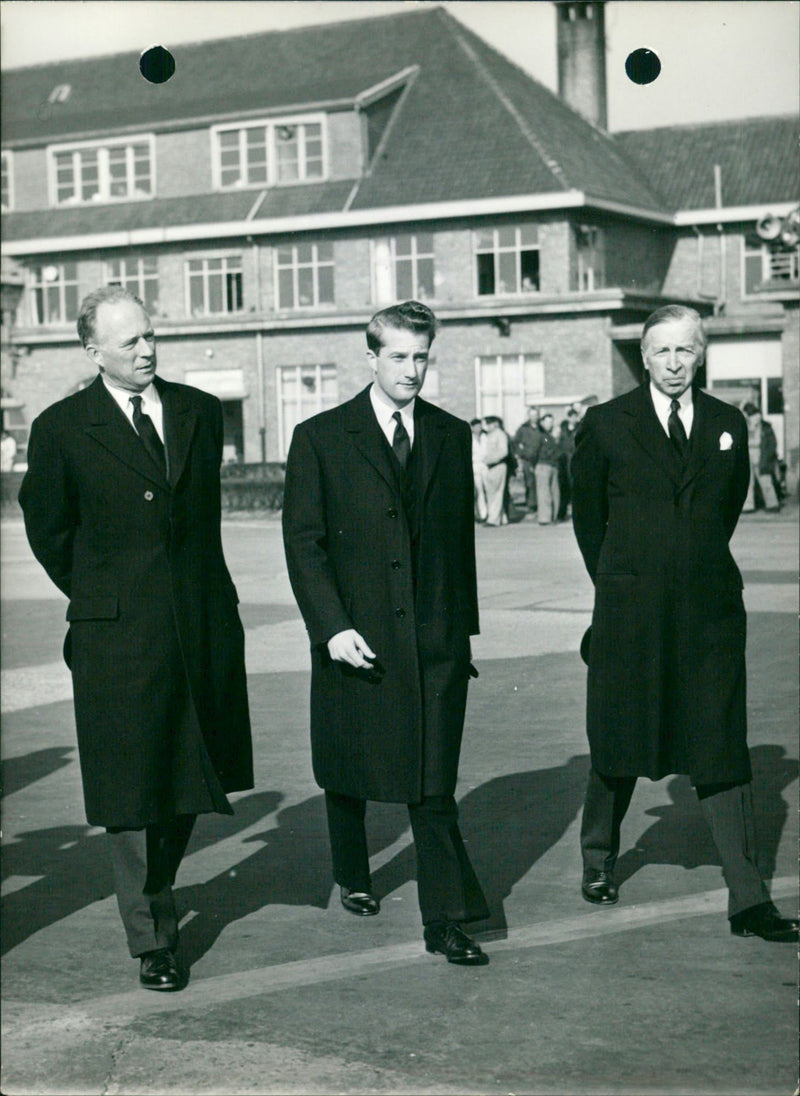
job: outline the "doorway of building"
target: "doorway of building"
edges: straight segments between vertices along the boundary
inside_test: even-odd
[[[232,463],[241,463],[244,459],[243,401],[239,399],[232,400],[222,400],[224,433],[223,448],[223,464]]]

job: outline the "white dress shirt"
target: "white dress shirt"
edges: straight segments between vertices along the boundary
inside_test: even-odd
[[[150,417],[160,439],[164,445],[163,405],[156,387],[151,383],[142,391],[138,393],[117,387],[109,382],[105,374],[101,374],[103,382],[108,391],[133,427],[133,406],[130,401],[132,396],[138,395],[142,397],[142,412]]]
[[[416,397],[409,402],[404,408],[398,409],[389,399],[377,384],[373,382],[369,393],[373,409],[379,424],[391,447],[392,445],[397,424],[393,416],[399,410],[404,425],[409,437],[410,448],[413,448],[414,438],[414,406]]]
[[[650,386],[650,392],[655,412],[665,432],[669,437],[668,419],[671,412],[672,398],[661,392],[651,381]],[[679,404],[678,414],[684,428],[688,439],[691,435],[693,420],[693,406],[691,386],[682,393],[678,400]]]

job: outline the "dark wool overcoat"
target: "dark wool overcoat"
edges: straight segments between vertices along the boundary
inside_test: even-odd
[[[169,482],[158,469],[99,376],[89,387],[51,406],[36,419],[31,429],[27,472],[19,495],[32,552],[69,600],[66,655],[72,671],[77,734],[88,822],[104,826],[142,826],[175,814],[208,809],[230,810],[224,793],[252,787],[252,759],[244,661],[244,637],[237,607],[237,595],[223,557],[220,533],[221,406],[216,398],[193,388],[156,379],[163,406]]]
[[[728,547],[749,486],[746,420],[739,411],[699,390],[694,390],[694,415],[688,459],[684,467],[655,413],[648,383],[630,393],[588,410],[579,428],[573,463],[573,517],[576,536],[596,592],[588,660],[587,726],[593,767],[606,775],[659,778],[672,773],[689,774],[696,784],[750,779],[750,767],[746,739],[745,654],[746,625],[741,576]]]
[[[417,802],[425,795],[451,795],[455,789],[470,666],[470,635],[478,632],[470,429],[466,423],[418,398],[415,404],[415,437],[406,483],[374,413],[367,388],[351,401],[299,424],[295,429],[287,461],[283,523],[289,576],[310,637],[312,661],[311,706],[312,761],[316,780],[326,790],[377,801]],[[359,671],[330,659],[326,643],[334,634],[355,627],[378,657],[374,672]]]

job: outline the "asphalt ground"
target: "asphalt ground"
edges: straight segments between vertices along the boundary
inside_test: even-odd
[[[477,529],[482,633],[473,646],[480,677],[471,684],[458,791],[463,831],[493,912],[479,936],[491,961],[486,968],[458,968],[424,952],[407,815],[401,806],[371,804],[368,816],[375,890],[382,901],[381,916],[360,921],[342,910],[332,884],[322,795],[312,779],[308,743],[308,655],[305,635],[286,577],[277,518],[226,520],[222,533],[245,624],[256,764],[256,790],[235,797],[235,817],[201,817],[178,878],[183,954],[192,976],[184,992],[164,995],[141,990],[119,921],[102,830],[85,826],[68,674],[60,660],[66,602],[32,559],[18,518],[2,522],[3,898],[2,1092],[56,1094],[384,1094],[789,1094],[797,1086],[795,947],[730,936],[721,869],[687,780],[640,781],[623,827],[620,904],[607,910],[581,900],[578,831],[589,756],[583,726],[585,675],[577,647],[590,618],[592,592],[568,524],[540,528],[530,519],[498,529]],[[797,725],[797,510],[743,517],[732,545],[746,582],[750,734],[761,867],[782,910],[796,909]]]

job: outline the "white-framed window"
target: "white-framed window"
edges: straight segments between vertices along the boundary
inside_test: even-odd
[[[434,240],[432,233],[406,233],[372,241],[372,283],[373,301],[378,304],[387,304],[393,301],[413,299],[421,300],[432,299],[435,295],[435,273]]]
[[[338,383],[336,366],[332,364],[277,366],[276,379],[278,406],[279,451],[281,460],[286,456],[295,426],[316,413],[335,407],[338,403]]]
[[[72,323],[77,319],[79,303],[79,293],[76,261],[59,263],[51,263],[30,268],[28,283],[31,325],[51,325]]]
[[[742,292],[744,297],[755,295],[770,289],[778,289],[798,283],[800,279],[800,248],[784,249],[769,245],[754,232],[743,237],[742,250]]]
[[[77,145],[53,145],[48,149],[51,205],[64,205],[152,198],[155,192],[155,164],[154,141],[152,135],[140,135],[119,141],[87,142]]]
[[[267,121],[263,120],[235,126],[223,125],[214,126],[211,130],[214,185],[219,189],[265,186],[323,180],[327,174],[325,150],[325,116],[319,114],[296,116]]]
[[[159,285],[157,260],[155,256],[129,256],[105,261],[105,284],[120,286],[135,294],[143,303],[147,312],[154,313],[158,311],[158,299]]]
[[[476,357],[477,416],[496,415],[502,419],[506,431],[512,434],[527,417],[527,407],[545,396],[545,383],[544,364],[540,355],[520,353],[504,355],[484,355]]]
[[[242,255],[223,255],[188,259],[185,263],[187,312],[194,317],[241,312],[243,308],[242,273]]]
[[[486,296],[518,294],[538,291],[540,286],[540,272],[538,230],[536,224],[517,227],[487,228],[474,232],[474,242],[476,262],[476,290],[478,296]]]
[[[13,159],[11,151],[3,150],[1,161],[1,191],[0,206],[3,211],[9,211],[13,209],[14,201]]]
[[[575,231],[577,258],[577,285],[578,291],[592,291],[603,287],[605,283],[605,235],[600,227],[589,225],[575,225]]]
[[[333,245],[329,240],[316,243],[285,244],[277,246],[274,250],[275,278],[275,305],[277,310],[310,308],[334,304],[334,272]]]

